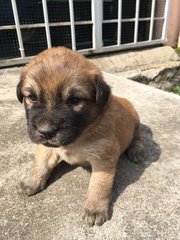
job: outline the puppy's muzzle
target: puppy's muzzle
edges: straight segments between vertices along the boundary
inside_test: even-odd
[[[37,130],[40,136],[41,137],[45,139],[51,139],[56,136],[58,129],[54,126],[52,126],[47,124],[45,125],[41,125]]]

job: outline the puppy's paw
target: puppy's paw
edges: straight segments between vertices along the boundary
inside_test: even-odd
[[[142,141],[134,141],[127,150],[127,155],[130,161],[134,162],[135,163],[142,163],[146,160],[146,156],[145,149],[144,145]]]
[[[108,221],[108,216],[107,211],[106,211],[90,210],[86,208],[84,210],[83,219],[91,228],[94,225],[101,226],[107,219]]]
[[[38,192],[42,191],[45,187],[45,182],[41,181],[42,182],[36,182],[29,179],[25,179],[27,180],[20,182],[18,186],[18,190],[19,194],[22,194],[23,193],[29,196],[30,196],[37,193]]]

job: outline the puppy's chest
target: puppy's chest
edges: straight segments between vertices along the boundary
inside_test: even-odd
[[[57,151],[61,159],[67,162],[68,163],[74,165],[72,164],[86,165],[88,163],[88,159],[87,158],[88,154],[87,151],[81,148],[76,147],[72,148],[68,148],[60,147]]]

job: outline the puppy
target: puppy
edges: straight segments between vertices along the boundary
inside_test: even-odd
[[[90,165],[92,169],[92,173],[84,209],[84,220],[91,226],[95,224],[102,225],[108,218],[108,210],[113,182],[114,177],[119,156],[128,149],[128,154],[130,159],[135,162],[142,161],[144,154],[144,149],[139,130],[139,118],[137,113],[131,104],[127,100],[111,95],[111,91],[108,85],[103,79],[100,69],[84,57],[78,53],[62,47],[59,47],[46,50],[35,57],[30,63],[26,65],[22,71],[20,81],[17,87],[17,96],[20,102],[24,102],[26,112],[28,133],[30,138],[37,146],[37,151],[34,163],[29,175],[25,181],[20,183],[20,190],[28,195],[31,195],[44,189],[47,181],[52,171],[57,164],[62,159],[70,164]]]

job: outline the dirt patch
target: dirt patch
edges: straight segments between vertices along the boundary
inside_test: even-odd
[[[166,91],[176,93],[174,94],[180,95],[180,67],[175,67],[177,68],[168,68],[160,72],[157,76],[152,79],[150,79],[144,76],[138,76],[131,79],[141,83],[155,87]]]

